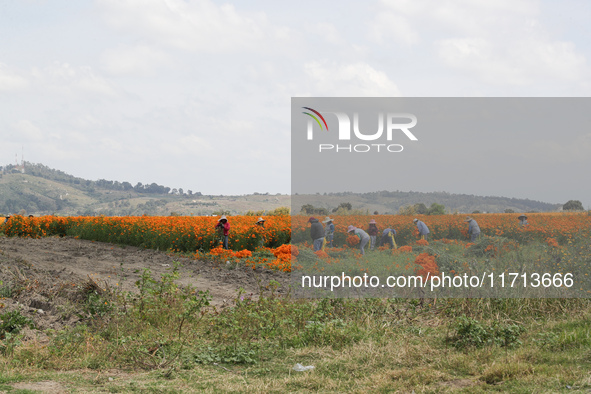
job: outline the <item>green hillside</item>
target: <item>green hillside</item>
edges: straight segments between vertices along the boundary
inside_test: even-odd
[[[240,214],[249,211],[268,211],[284,206],[290,206],[290,196],[261,194],[241,196],[205,196],[198,192],[178,190],[152,183],[144,185],[140,183],[134,186],[127,182],[101,180],[93,181],[72,176],[61,171],[52,169],[40,164],[25,163],[25,172],[21,173],[23,168],[10,165],[3,167],[0,173],[0,214],[32,214],[36,216],[49,214],[66,215],[105,215],[109,216],[130,215],[210,215],[216,213]]]
[[[236,196],[221,196],[203,195],[199,192],[185,191],[155,184],[132,184],[128,182],[110,181],[102,179],[94,181],[79,178],[43,165],[25,162],[24,168],[11,165],[0,167],[0,214],[32,214],[36,216],[49,214],[66,215],[104,215],[108,216],[131,215],[190,215],[239,214],[249,212],[268,211],[293,204],[293,212],[298,213],[303,205],[308,205],[323,209],[330,213],[341,204],[350,204],[354,210],[395,214],[403,207],[421,203],[428,207],[434,203],[445,205],[446,213],[498,212],[512,211],[517,212],[544,212],[560,210],[561,205],[530,200],[504,197],[479,196],[441,192],[424,193],[420,192],[385,191],[370,193],[337,193],[325,195],[279,195],[260,194]]]
[[[491,196],[479,196],[463,194],[453,194],[445,192],[437,192],[425,193],[421,192],[382,191],[370,193],[338,193],[307,195],[293,195],[293,209],[299,211],[301,207],[308,204],[318,208],[323,208],[331,212],[340,205],[349,203],[355,209],[366,211],[370,213],[377,212],[381,214],[395,214],[399,212],[400,208],[422,203],[427,207],[434,203],[444,205],[447,213],[471,213],[475,211],[493,213],[500,213],[510,210],[517,212],[548,212],[560,210],[563,204],[553,204],[525,199]]]

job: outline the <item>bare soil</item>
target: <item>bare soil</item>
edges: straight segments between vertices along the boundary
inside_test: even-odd
[[[94,285],[98,289],[117,289],[134,292],[138,291],[136,284],[145,268],[150,269],[153,278],[160,279],[161,275],[172,270],[174,262],[179,262],[181,275],[178,285],[190,285],[198,290],[209,291],[212,298],[211,305],[221,308],[231,305],[241,287],[255,299],[262,286],[267,286],[272,279],[282,284],[278,292],[286,291],[290,274],[258,268],[254,270],[247,267],[210,261],[200,261],[164,252],[76,239],[69,237],[49,237],[37,239],[10,237],[0,237],[0,298],[0,313],[17,310],[33,320],[37,329],[30,333],[38,341],[44,329],[58,329],[74,324],[81,319],[78,312],[70,308],[83,294],[80,290]],[[9,294],[1,294],[9,289],[17,289]]]

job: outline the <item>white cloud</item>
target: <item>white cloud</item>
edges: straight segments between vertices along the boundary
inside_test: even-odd
[[[17,91],[25,89],[29,86],[28,80],[14,71],[10,70],[8,66],[0,62],[0,92],[3,91],[9,92],[10,91]]]
[[[509,46],[483,38],[442,39],[436,43],[438,55],[446,65],[458,69],[471,72],[480,78],[489,82],[504,83],[522,85],[546,80],[547,78],[573,81],[588,77],[585,57],[577,53],[574,44],[566,42],[545,42],[540,40],[528,39],[516,42]]]
[[[516,2],[509,0],[486,1],[458,0],[435,2],[424,0],[403,1],[397,0],[382,0],[383,12],[378,12],[369,30],[369,36],[382,45],[392,42],[413,46],[415,51],[435,51],[434,55],[447,67],[467,73],[471,77],[496,84],[521,85],[545,83],[549,80],[562,81],[585,81],[591,77],[585,57],[573,42],[555,38],[541,21],[539,0],[528,0]]]
[[[18,137],[18,141],[29,142],[36,142],[40,141],[44,139],[44,135],[39,127],[35,125],[29,120],[20,120],[12,124],[11,128],[17,133]]]
[[[409,20],[403,16],[391,12],[379,13],[370,26],[370,37],[381,44],[386,44],[392,41],[406,45],[418,44],[419,40],[419,34],[417,30],[413,28]]]
[[[105,70],[111,74],[122,75],[128,74],[131,75],[153,75],[160,67],[170,65],[171,61],[166,53],[149,45],[141,44],[132,46],[122,45],[113,49],[109,49],[104,52],[101,57],[101,61]]]
[[[230,4],[218,5],[208,0],[98,0],[99,7],[108,23],[116,29],[129,32],[146,41],[184,50],[213,52],[246,51],[256,48],[263,50],[267,49],[271,41],[289,36],[285,29],[272,27],[263,13],[244,15],[239,12]]]
[[[31,74],[34,86],[42,90],[56,91],[70,96],[77,95],[81,93],[90,93],[91,95],[100,96],[115,97],[121,94],[120,89],[114,84],[100,75],[96,74],[92,67],[88,66],[75,67],[67,63],[54,62],[53,64],[44,68],[33,68]]]
[[[340,65],[315,62],[311,62],[304,65],[304,69],[311,86],[311,91],[300,95],[337,96],[378,96],[389,97],[400,96],[399,90],[395,83],[391,81],[385,73],[377,70],[368,64],[364,63],[357,63]]]

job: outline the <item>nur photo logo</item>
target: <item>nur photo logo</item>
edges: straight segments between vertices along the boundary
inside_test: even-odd
[[[401,144],[390,143],[395,138],[404,134],[410,141],[418,141],[417,137],[409,130],[417,125],[417,118],[414,114],[406,113],[377,113],[377,130],[361,130],[359,112],[354,112],[351,116],[345,112],[323,111],[324,115],[333,115],[337,122],[338,130],[336,134],[331,134],[330,139],[341,141],[371,141],[376,143],[346,144],[324,143],[318,144],[319,152],[335,152],[364,153],[372,151],[379,152],[402,152],[404,148]],[[301,112],[310,118],[307,121],[307,140],[314,141],[314,134],[315,124],[320,131],[329,131],[329,127],[325,117],[317,110],[310,107],[301,107],[307,111]],[[385,143],[377,143],[382,140]]]

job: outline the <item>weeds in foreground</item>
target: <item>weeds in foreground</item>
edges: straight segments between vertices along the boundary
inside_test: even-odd
[[[393,391],[407,389],[441,391],[457,382],[474,387],[502,384],[505,391],[543,387],[549,391],[557,391],[557,384],[584,387],[591,385],[582,372],[573,372],[573,366],[591,366],[589,356],[591,303],[587,300],[440,299],[434,300],[376,299],[296,299],[278,292],[279,283],[260,284],[259,297],[248,297],[240,290],[231,306],[219,309],[209,306],[209,294],[177,285],[178,268],[175,264],[168,273],[157,279],[146,269],[136,284],[139,292],[132,294],[92,285],[80,286],[83,323],[59,332],[51,333],[49,344],[22,343],[0,357],[3,371],[29,370],[94,370],[98,372],[116,368],[135,370],[159,370],[157,379],[174,381],[178,375],[185,385],[188,379],[204,379],[210,383],[192,382],[191,390],[223,389],[262,391],[316,391],[332,387],[336,391]],[[296,362],[317,366],[314,371],[299,375],[289,371]],[[199,374],[208,368],[215,369],[223,382]]]

